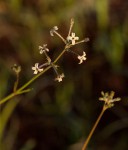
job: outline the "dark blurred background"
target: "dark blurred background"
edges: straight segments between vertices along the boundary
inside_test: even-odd
[[[37,62],[42,63],[46,60],[39,53],[38,46],[47,43],[50,50],[49,56],[54,60],[59,53],[63,50],[64,45],[58,37],[51,37],[49,33],[50,29],[56,25],[59,27],[59,32],[63,37],[67,37],[71,18],[73,17],[75,21],[73,30],[79,38],[89,37],[90,41],[74,47],[73,50],[80,54],[84,50],[87,54],[87,61],[78,66],[78,61],[74,55],[67,53],[61,59],[58,63],[60,67],[61,72],[64,72],[65,76],[64,81],[60,83],[54,82],[55,74],[51,69],[28,87],[33,88],[31,92],[24,94],[12,99],[1,106],[1,114],[2,118],[0,123],[3,128],[1,134],[3,150],[80,150],[102,108],[103,103],[98,100],[101,91],[109,91],[114,90],[117,97],[121,97],[122,101],[116,103],[115,107],[106,111],[97,128],[88,146],[88,150],[127,150],[128,144],[128,0],[1,0],[0,3],[0,100],[12,92],[15,79],[15,75],[10,68],[14,63],[21,65],[22,69],[20,76],[20,81],[19,86],[21,86],[26,82],[33,77],[33,72],[30,68]]]

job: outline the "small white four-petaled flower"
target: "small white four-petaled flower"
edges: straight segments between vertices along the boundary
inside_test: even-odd
[[[63,73],[59,75],[58,75],[56,79],[55,77],[55,81],[61,82],[62,80],[63,77],[64,79],[64,74]]]
[[[49,49],[47,48],[47,44],[42,45],[44,46],[39,46],[40,54],[43,54],[45,52],[49,52]]]
[[[67,39],[69,41],[71,41],[72,45],[75,45],[77,39],[78,41],[79,39],[79,37],[76,37],[74,32],[73,34],[72,32],[71,36],[68,36]]]
[[[86,56],[85,58],[86,54],[83,50],[83,55],[81,57],[79,54],[77,58],[80,60],[79,64],[83,63],[84,60],[86,60]]]
[[[58,28],[59,27],[55,26],[50,30],[50,35],[53,36],[54,36],[54,32],[58,30]]]
[[[43,71],[43,68],[39,68],[39,63],[35,63],[35,66],[31,68],[33,69],[31,70],[34,70],[34,74],[38,74],[36,73]]]

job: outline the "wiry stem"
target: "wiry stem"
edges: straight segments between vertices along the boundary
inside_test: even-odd
[[[86,150],[88,144],[96,128],[98,124],[101,119],[101,118],[103,115],[106,109],[105,110],[103,105],[103,108],[95,123],[88,136],[82,148],[82,150]]]
[[[17,89],[19,81],[19,73],[16,73],[16,80],[14,84],[13,92],[15,92]]]
[[[18,94],[12,93],[11,94],[7,96],[1,100],[0,101],[0,105],[4,103],[8,100],[17,95]]]
[[[69,30],[68,36],[70,36],[74,23],[74,19],[72,17]]]
[[[69,52],[77,56],[79,55],[75,52],[69,49],[69,50],[66,51]]]
[[[66,45],[66,40],[56,31],[53,32],[56,34],[61,40],[62,38],[62,40]]]
[[[89,38],[86,38],[80,41],[75,43],[75,45],[86,42],[90,41],[89,40]]]

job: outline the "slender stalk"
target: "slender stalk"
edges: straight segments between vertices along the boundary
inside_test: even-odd
[[[70,36],[74,23],[74,19],[72,17],[69,30],[68,36]]]
[[[69,52],[77,56],[79,55],[75,52],[71,50],[66,51]]]
[[[66,45],[66,40],[57,32],[55,30],[54,32],[61,40],[62,38],[62,40]]]
[[[46,51],[44,51],[44,53],[49,63],[50,61],[51,63],[51,60]]]
[[[2,104],[16,95],[17,94],[12,93],[11,94],[7,96],[1,100],[0,101],[0,106]]]
[[[82,43],[90,41],[89,40],[89,38],[85,38],[87,39],[84,39],[75,43],[75,45],[81,44]]]
[[[60,54],[53,62],[55,64],[62,56],[62,55],[67,51],[65,50],[69,48],[66,48],[66,45],[64,49]]]
[[[86,150],[88,144],[96,128],[98,124],[101,119],[101,118],[103,115],[106,109],[105,110],[103,105],[103,108],[95,123],[88,136],[82,148],[82,150]]]
[[[14,88],[13,91],[14,93],[17,89],[19,81],[19,73],[16,73],[16,80],[14,84]]]

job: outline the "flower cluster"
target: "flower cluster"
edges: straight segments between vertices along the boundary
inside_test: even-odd
[[[58,70],[58,66],[56,64],[57,61],[63,53],[67,51],[72,53],[76,54],[79,61],[79,64],[82,64],[86,59],[86,54],[83,50],[83,55],[80,55],[75,52],[71,50],[71,46],[72,47],[77,44],[84,43],[82,42],[86,42],[90,39],[87,38],[81,41],[77,41],[79,40],[79,37],[76,36],[74,32],[72,32],[72,28],[74,23],[74,21],[75,20],[71,19],[71,22],[68,34],[69,35],[65,38],[58,33],[58,28],[59,27],[55,26],[50,30],[50,35],[53,36],[56,34],[60,39],[64,42],[65,46],[64,50],[62,52],[55,61],[52,62],[52,61],[48,54],[49,50],[47,47],[47,44],[42,45],[44,46],[39,46],[39,52],[40,54],[44,54],[46,56],[46,60],[47,60],[44,64],[40,65],[38,64],[40,63],[35,63],[35,66],[31,68],[34,72],[34,74],[37,74],[43,71],[44,69],[44,67],[51,66],[55,72],[57,76],[55,79],[55,81],[61,82],[64,77],[65,77],[64,74],[65,73],[59,74],[57,68]]]
[[[101,95],[103,96],[99,98],[100,101],[104,101],[104,109],[107,109],[113,107],[115,102],[122,100],[118,97],[116,98],[113,98],[115,94],[114,90],[113,92],[112,90],[109,94],[108,92],[104,93],[102,90]]]

